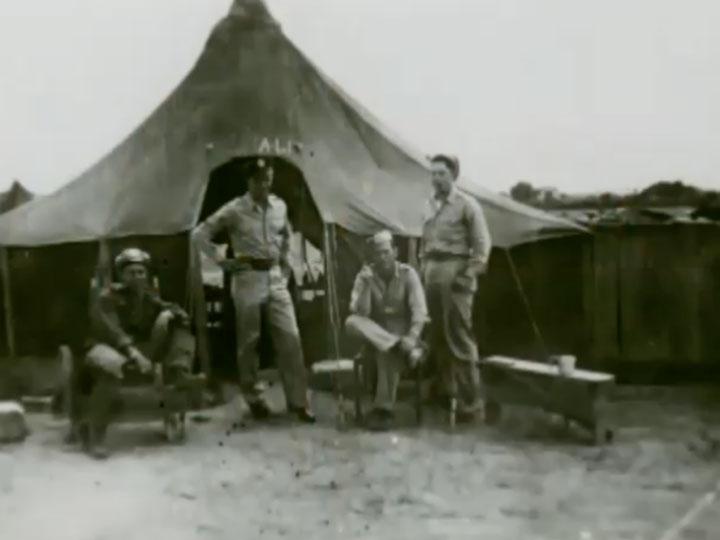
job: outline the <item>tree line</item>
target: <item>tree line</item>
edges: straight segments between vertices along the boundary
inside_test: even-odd
[[[626,194],[620,194],[609,192],[604,192],[585,195],[571,195],[562,193],[553,188],[538,188],[526,181],[519,181],[510,189],[510,197],[519,202],[547,210],[560,209],[596,209],[626,207],[652,207],[687,206],[702,209],[720,210],[720,191],[703,189],[687,184],[681,180],[656,182],[641,190]]]

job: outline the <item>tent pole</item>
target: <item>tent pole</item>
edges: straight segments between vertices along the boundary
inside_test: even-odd
[[[324,232],[326,279],[326,296],[328,319],[331,332],[331,347],[334,359],[340,358],[339,335],[337,305],[337,292],[335,270],[334,262],[337,255],[330,235],[334,232],[334,224],[324,224]]]
[[[5,323],[5,328],[7,337],[8,351],[11,358],[16,356],[15,330],[12,305],[10,273],[9,272],[8,249],[5,247],[0,247],[0,274],[2,278],[3,296],[4,300],[3,304]]]
[[[102,237],[99,241],[98,264],[96,274],[99,281],[99,285],[102,286],[112,283],[112,265],[110,248],[108,239]]]
[[[544,361],[548,358],[549,354],[544,338],[535,318],[529,301],[516,267],[509,248],[504,249],[513,277],[515,283],[522,300],[525,309],[530,321],[533,332]]]
[[[189,308],[195,324],[197,341],[197,353],[199,358],[202,371],[209,379],[211,375],[211,366],[209,348],[209,342],[207,330],[207,308],[203,285],[200,255],[192,236],[192,230],[188,234],[188,251],[189,249],[188,274]]]
[[[408,238],[408,263],[412,266],[417,269],[419,268],[418,251],[418,243],[419,243],[417,238]]]

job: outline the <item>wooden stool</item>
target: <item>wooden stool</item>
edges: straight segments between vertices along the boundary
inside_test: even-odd
[[[352,359],[327,359],[313,363],[311,368],[314,375],[318,375],[325,374],[330,376],[332,383],[333,393],[335,397],[338,409],[338,413],[336,420],[338,427],[341,428],[347,425],[347,420],[345,412],[345,395],[341,379],[342,375],[347,375],[354,374],[356,369],[356,361]],[[358,396],[355,395],[356,413],[358,405]]]
[[[354,358],[354,385],[355,407],[355,415],[358,423],[362,423],[363,419],[362,404],[361,404],[364,387],[364,363],[373,360],[366,359],[362,352]],[[412,379],[414,384],[414,401],[417,425],[422,425],[423,415],[422,404],[423,400],[422,391],[422,383],[423,367],[427,358],[427,348],[422,357],[414,368],[410,370]]]

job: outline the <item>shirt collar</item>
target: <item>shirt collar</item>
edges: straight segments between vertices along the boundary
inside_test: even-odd
[[[396,261],[394,264],[393,278],[398,278],[399,274],[400,263]],[[378,271],[376,271],[374,264],[370,265],[370,266],[373,272],[373,274],[377,279],[382,280],[382,279]]]
[[[248,191],[241,198],[247,206],[251,208],[256,211],[261,211],[262,207],[257,203],[255,201],[252,197]],[[276,200],[275,196],[271,193],[268,198],[268,208],[274,208],[276,204]]]
[[[436,194],[433,194],[431,201],[434,205],[439,206],[443,204],[453,202],[457,198],[458,194],[458,190],[454,184],[453,184],[445,200],[438,198]]]

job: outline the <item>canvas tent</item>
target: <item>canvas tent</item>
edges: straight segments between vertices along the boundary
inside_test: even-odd
[[[316,216],[326,231],[335,226],[353,236],[369,234],[384,226],[404,237],[418,237],[421,231],[421,209],[431,192],[426,158],[405,144],[319,70],[283,34],[261,0],[235,0],[227,16],[216,25],[193,69],[163,103],[128,137],[84,173],[52,195],[37,199],[0,217],[0,243],[6,264],[3,272],[6,289],[13,291],[4,297],[5,314],[20,319],[19,309],[31,312],[19,298],[23,288],[34,288],[36,297],[43,273],[51,272],[54,283],[46,288],[49,295],[65,295],[84,284],[98,260],[128,243],[142,241],[163,263],[172,294],[186,301],[190,276],[178,277],[178,268],[192,268],[188,233],[202,216],[212,174],[238,158],[263,155],[279,157],[302,180]],[[482,202],[496,246],[506,247],[552,235],[574,233],[582,229],[569,221],[523,206],[463,178],[461,187]],[[64,319],[59,307],[49,326]],[[79,292],[75,298],[77,307],[86,299]],[[332,248],[326,236],[323,247]]]

